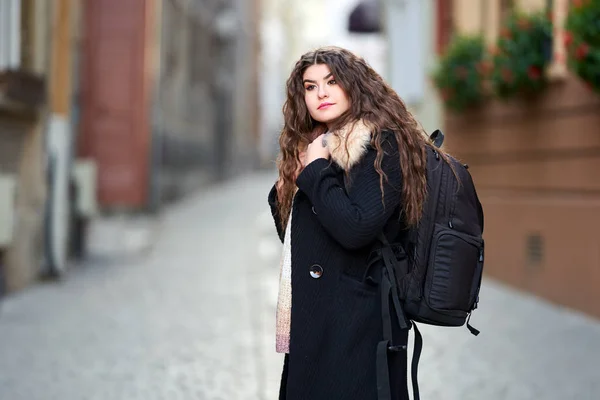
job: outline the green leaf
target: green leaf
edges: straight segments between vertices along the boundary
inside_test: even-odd
[[[546,86],[546,77],[544,72],[550,60],[552,33],[552,25],[545,12],[543,13],[525,14],[514,11],[503,24],[502,32],[509,34],[500,37],[497,42],[497,47],[501,50],[502,54],[493,58],[493,66],[494,70],[491,76],[491,83],[499,97],[510,97],[538,92]],[[535,76],[535,72],[532,68],[539,72],[539,76]]]
[[[444,100],[445,105],[450,109],[461,111],[476,104],[482,100],[483,94],[483,79],[478,70],[478,65],[483,61],[485,53],[484,41],[481,36],[456,36],[450,44],[445,54],[440,58],[438,67],[433,74],[433,79]]]
[[[572,3],[567,17],[565,23],[565,29],[571,34],[573,39],[572,50],[568,52],[567,59],[567,64],[570,70],[593,87],[596,90],[600,92],[600,0],[586,0],[579,5]],[[578,53],[577,49],[584,44],[589,49],[588,54],[584,57]]]

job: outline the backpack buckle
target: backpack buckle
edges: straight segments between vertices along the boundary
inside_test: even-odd
[[[392,345],[388,346],[388,351],[392,352],[396,352],[405,351],[407,350],[407,346],[406,345],[402,345],[394,346],[396,345]]]

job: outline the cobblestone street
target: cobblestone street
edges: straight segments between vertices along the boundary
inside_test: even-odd
[[[3,300],[0,306],[0,400],[131,400],[135,399],[276,400],[283,357],[275,353],[274,332],[280,246],[265,200],[274,178],[273,173],[252,174],[191,197],[169,209],[152,226],[152,246],[136,254],[96,257],[72,270],[62,282],[41,283]],[[515,400],[561,399],[594,400],[600,398],[600,322],[512,290],[488,279],[482,289],[480,306],[470,322],[483,333],[474,338],[466,329],[423,327],[424,350],[420,366],[421,397],[426,400],[508,399]]]

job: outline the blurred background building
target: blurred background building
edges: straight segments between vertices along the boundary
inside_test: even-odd
[[[595,173],[600,165],[600,97],[586,86],[584,82],[566,69],[565,58],[564,22],[570,7],[575,7],[577,2],[565,0],[491,0],[487,1],[451,0],[439,3],[439,45],[441,51],[454,33],[479,33],[484,35],[487,45],[492,47],[500,33],[502,19],[516,7],[525,12],[546,11],[554,22],[554,27],[548,88],[534,99],[491,100],[476,110],[459,115],[447,113],[444,123],[448,136],[448,147],[469,165],[485,210],[486,272],[491,276],[552,301],[600,317],[600,243],[596,228],[600,222],[600,182]]]
[[[73,257],[83,256],[86,243],[86,229],[91,218],[101,214],[153,212],[203,186],[225,179],[257,165],[259,109],[257,80],[259,6],[253,1],[135,0],[1,0],[0,6],[0,270],[3,290],[19,290],[39,278],[64,274]]]
[[[295,61],[307,50],[324,45],[342,45],[360,54],[398,90],[427,132],[441,127],[447,132],[448,148],[470,165],[486,211],[487,274],[556,302],[600,316],[600,253],[594,229],[599,223],[598,182],[594,173],[599,161],[599,98],[568,72],[560,55],[565,53],[560,25],[570,7],[568,0],[303,0],[0,0],[0,274],[3,290],[17,291],[43,276],[61,276],[75,258],[85,256],[88,224],[106,215],[157,213],[173,201],[254,168],[274,168],[285,97],[285,81]],[[527,11],[550,9],[556,23],[551,88],[535,101],[492,102],[475,111],[459,115],[446,113],[429,76],[452,37],[458,33],[482,33],[490,46],[498,37],[502,18],[515,7]]]

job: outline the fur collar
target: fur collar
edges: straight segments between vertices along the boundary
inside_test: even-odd
[[[372,133],[372,129],[365,120],[359,120],[354,123],[350,123],[334,133],[330,132],[326,134],[327,145],[330,151],[332,160],[344,170],[348,171],[359,162],[366,152],[370,144]]]

